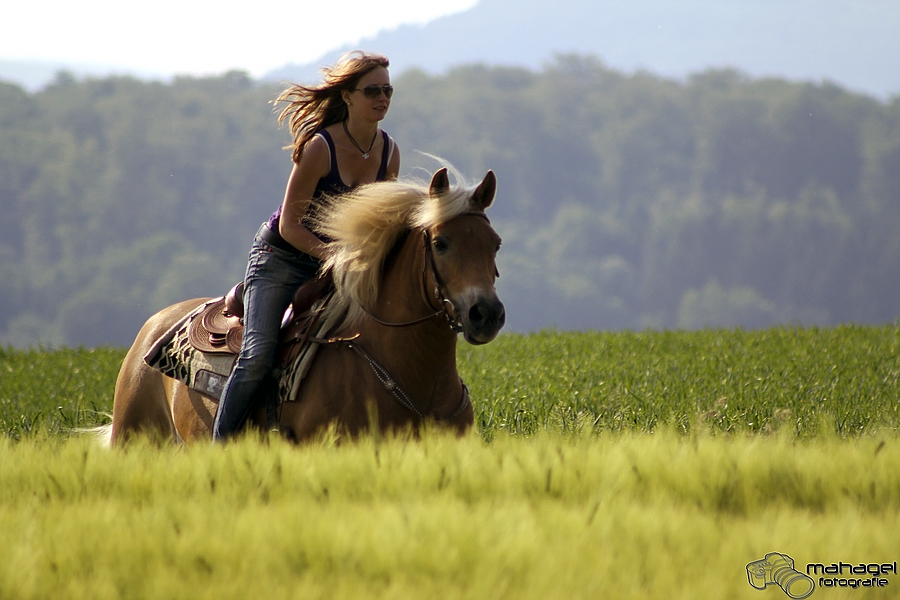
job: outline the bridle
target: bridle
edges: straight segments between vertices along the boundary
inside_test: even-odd
[[[441,307],[429,314],[413,320],[404,322],[393,322],[385,321],[375,316],[368,309],[362,308],[366,315],[378,324],[389,327],[400,328],[417,325],[438,317],[444,316],[452,331],[456,333],[461,333],[463,328],[458,311],[445,292],[445,285],[436,265],[432,248],[432,235],[430,229],[424,228],[423,235],[424,256],[422,274],[422,296],[428,306],[433,309],[432,301],[426,290],[428,289],[428,276],[429,270],[433,284],[433,297]],[[490,225],[490,220],[484,212],[478,211],[468,211],[457,216],[475,216],[485,219]]]

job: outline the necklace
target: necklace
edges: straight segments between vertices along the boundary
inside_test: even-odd
[[[378,132],[377,127],[374,134],[368,150],[363,150],[350,133],[347,125],[347,121],[345,119],[342,123],[345,132],[352,143],[357,149],[361,152],[364,159],[368,159],[371,151],[377,138],[377,134]]]

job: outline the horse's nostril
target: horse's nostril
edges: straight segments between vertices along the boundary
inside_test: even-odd
[[[486,319],[488,315],[488,311],[479,303],[470,308],[469,313],[469,321],[475,324],[482,323]]]
[[[476,327],[484,327],[496,325],[502,328],[506,320],[505,308],[501,303],[497,302],[496,304],[489,302],[482,301],[475,304],[468,310],[468,320],[470,324]]]

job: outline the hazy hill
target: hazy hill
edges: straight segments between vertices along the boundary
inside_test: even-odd
[[[56,80],[61,72],[65,72],[64,79],[69,75],[77,79],[92,78],[100,78],[112,76],[132,76],[147,80],[154,79],[165,79],[165,74],[147,72],[137,69],[129,69],[106,64],[67,62],[63,60],[53,61],[29,60],[8,60],[0,58],[0,81],[11,82],[30,91],[37,91]]]
[[[362,47],[378,50],[390,55],[396,75],[413,66],[435,74],[459,64],[513,65],[539,69],[557,54],[594,54],[612,68],[628,71],[643,69],[668,77],[681,77],[713,67],[733,67],[753,76],[773,75],[796,80],[831,80],[851,89],[884,98],[900,93],[900,3],[894,0],[556,0],[483,0],[467,11],[434,20],[423,26],[403,26],[328,52],[308,64],[290,64],[267,74],[265,80],[311,80],[317,78],[319,66],[331,63],[347,49]],[[65,69],[79,78],[123,74],[122,69],[97,65],[0,60],[0,80],[13,82],[34,91],[51,82],[58,71]],[[164,74],[129,72],[141,78],[164,79]]]
[[[482,63],[540,67],[558,53],[595,54],[611,67],[628,71],[643,69],[665,76],[680,77],[712,67],[733,67],[754,76],[775,76],[803,80],[831,80],[849,88],[883,97],[900,93],[900,2],[893,0],[678,0],[556,0],[482,0],[470,10],[434,20],[423,26],[404,26],[364,40],[353,46],[377,50],[390,56],[396,74],[413,66],[435,74],[460,63]],[[320,66],[331,63],[350,46],[329,52],[310,64],[287,66],[266,75],[269,80],[315,80]]]

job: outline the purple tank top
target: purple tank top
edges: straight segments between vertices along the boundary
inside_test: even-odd
[[[332,138],[328,132],[323,129],[316,135],[321,135],[329,147],[331,168],[327,174],[319,180],[313,194],[310,209],[314,210],[322,197],[335,196],[348,192],[352,189],[341,180],[338,167],[335,146]],[[384,141],[381,164],[375,181],[382,181],[386,180],[388,163],[392,148],[390,138],[386,132],[381,131]],[[282,205],[279,205],[268,221],[268,228],[277,233],[282,211]]]

